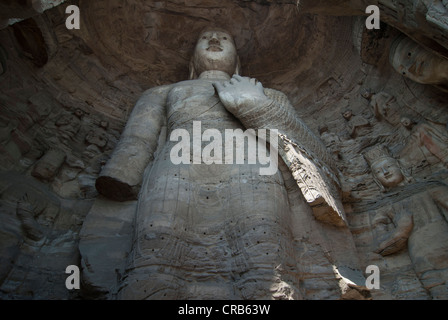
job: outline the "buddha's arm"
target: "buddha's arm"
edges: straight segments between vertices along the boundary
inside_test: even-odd
[[[252,128],[278,129],[279,133],[284,135],[295,143],[312,153],[328,165],[333,166],[333,162],[325,147],[321,141],[298,116],[294,108],[285,94],[277,90],[264,88],[264,93],[268,99],[263,107],[243,110],[239,117],[242,122]]]
[[[383,256],[389,255],[397,252],[404,248],[407,244],[408,239],[413,229],[414,224],[412,214],[405,212],[397,217],[395,223],[397,228],[388,236],[386,240],[381,243],[375,252]]]
[[[294,108],[291,104],[287,96],[281,92],[273,89],[267,89],[253,79],[234,76],[230,83],[222,85],[214,83],[221,100],[227,109],[239,119],[246,128],[278,130],[278,132],[313,154],[328,165],[334,168],[333,161],[322,142],[307,126],[298,116]]]
[[[170,86],[162,86],[153,88],[144,92],[136,104],[131,114],[119,141],[114,150],[109,161],[105,166],[96,182],[96,187],[99,193],[109,198],[120,201],[124,201],[136,199],[140,188],[144,171],[147,166],[152,159],[157,148],[158,140],[161,129],[166,117],[165,104],[166,106],[166,99]]]
[[[440,208],[445,220],[448,220],[448,188],[444,185],[433,189],[431,192],[432,197],[435,202]]]
[[[276,90],[263,88],[262,84],[253,79],[245,78],[235,75],[228,83],[214,83],[220,98],[226,109],[238,118],[247,129],[267,129],[271,133],[277,130],[279,138],[279,152],[298,184],[306,200],[312,208],[317,219],[337,225],[345,225],[345,216],[340,198],[337,170],[330,155],[321,141],[298,116],[294,108],[285,94]]]

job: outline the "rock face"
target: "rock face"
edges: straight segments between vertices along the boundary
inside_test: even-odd
[[[157,285],[169,289],[149,298],[255,298],[256,286],[250,278],[269,274],[272,287],[259,294],[275,299],[448,299],[448,200],[446,191],[448,179],[448,92],[447,1],[381,1],[381,30],[366,30],[364,9],[375,1],[234,1],[154,1],[70,1],[0,2],[0,158],[0,299],[117,299],[128,278],[129,261],[135,258],[134,230],[146,228],[145,238],[158,252],[145,251],[143,265],[153,260],[170,265],[156,275]],[[209,182],[205,173],[196,172],[185,186],[198,199],[195,212],[204,216],[185,216],[184,225],[158,219],[156,224],[136,219],[138,189],[111,189],[118,201],[104,198],[96,189],[101,182],[107,190],[111,180],[98,179],[117,148],[135,105],[147,88],[162,88],[188,79],[190,60],[199,32],[211,24],[228,29],[234,37],[242,69],[240,74],[259,80],[264,87],[283,92],[295,112],[312,134],[322,141],[335,169],[345,225],[334,225],[316,215],[291,172],[292,163],[278,162],[286,192],[270,193],[268,186],[279,183],[250,184],[239,191],[221,172]],[[249,212],[239,199],[250,194],[263,199],[278,199],[271,209],[276,219],[263,214],[267,206]],[[81,290],[67,290],[65,268],[71,264],[81,267]],[[65,7],[78,4],[81,14],[81,29],[67,30]],[[365,289],[366,267],[374,264],[380,271],[380,289]],[[162,154],[169,127],[163,126],[154,145],[147,145],[157,155]],[[271,257],[258,247],[283,253],[277,268],[271,268]],[[139,176],[164,177],[150,172],[153,158],[149,157]],[[147,287],[134,286],[135,297],[144,298]],[[214,200],[226,214],[225,218],[210,209]],[[150,124],[157,120],[158,114],[149,114],[145,121]],[[297,175],[309,173],[295,161]],[[148,181],[147,189],[158,190],[157,181]],[[218,278],[212,270],[226,270],[225,277]],[[183,289],[181,296],[173,294],[175,286]],[[221,180],[218,190],[206,188]],[[183,281],[173,280],[173,268]],[[158,206],[155,197],[145,205]],[[161,212],[171,213],[168,202]],[[292,213],[281,209],[286,202]]]

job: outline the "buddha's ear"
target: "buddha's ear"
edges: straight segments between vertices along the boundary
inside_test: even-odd
[[[237,64],[234,74],[239,75],[241,75],[242,71],[241,69],[241,65],[240,60],[238,55],[237,57]]]
[[[387,188],[378,180],[373,172],[372,173],[373,179],[374,181],[378,186],[381,192],[383,193],[387,192]]]
[[[198,75],[197,77],[196,71],[194,65],[194,59],[193,57],[190,61],[189,68],[190,73],[189,74],[189,80],[197,79]]]

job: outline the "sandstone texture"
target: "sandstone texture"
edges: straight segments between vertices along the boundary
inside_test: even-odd
[[[368,299],[448,299],[448,1],[405,1],[206,1],[80,0],[58,1],[1,1],[0,11],[0,299],[303,299],[307,300]],[[283,114],[293,114],[281,134],[278,175],[260,177],[257,167],[246,165],[237,166],[171,165],[169,135],[175,127],[189,130],[192,119],[201,120],[205,129],[281,127]],[[238,74],[259,80],[275,112],[257,113],[209,109],[221,103],[211,84],[197,79],[190,88],[191,60],[200,31],[209,26],[224,28],[233,36],[241,68]],[[67,290],[65,269],[72,264],[81,269],[81,290]],[[369,30],[365,27],[367,5],[378,5],[381,13],[381,29]],[[66,29],[66,6],[75,4],[80,10],[80,29]],[[373,265],[380,270],[380,289],[366,289],[367,267]],[[180,103],[196,105],[195,111],[180,110]]]

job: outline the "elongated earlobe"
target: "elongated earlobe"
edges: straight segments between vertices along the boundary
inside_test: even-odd
[[[197,77],[196,71],[194,65],[194,61],[193,57],[190,61],[189,68],[190,73],[189,74],[189,80],[193,80],[198,78]]]
[[[240,60],[238,55],[237,57],[237,64],[234,74],[239,75],[241,75],[242,71],[241,70],[241,65]]]

